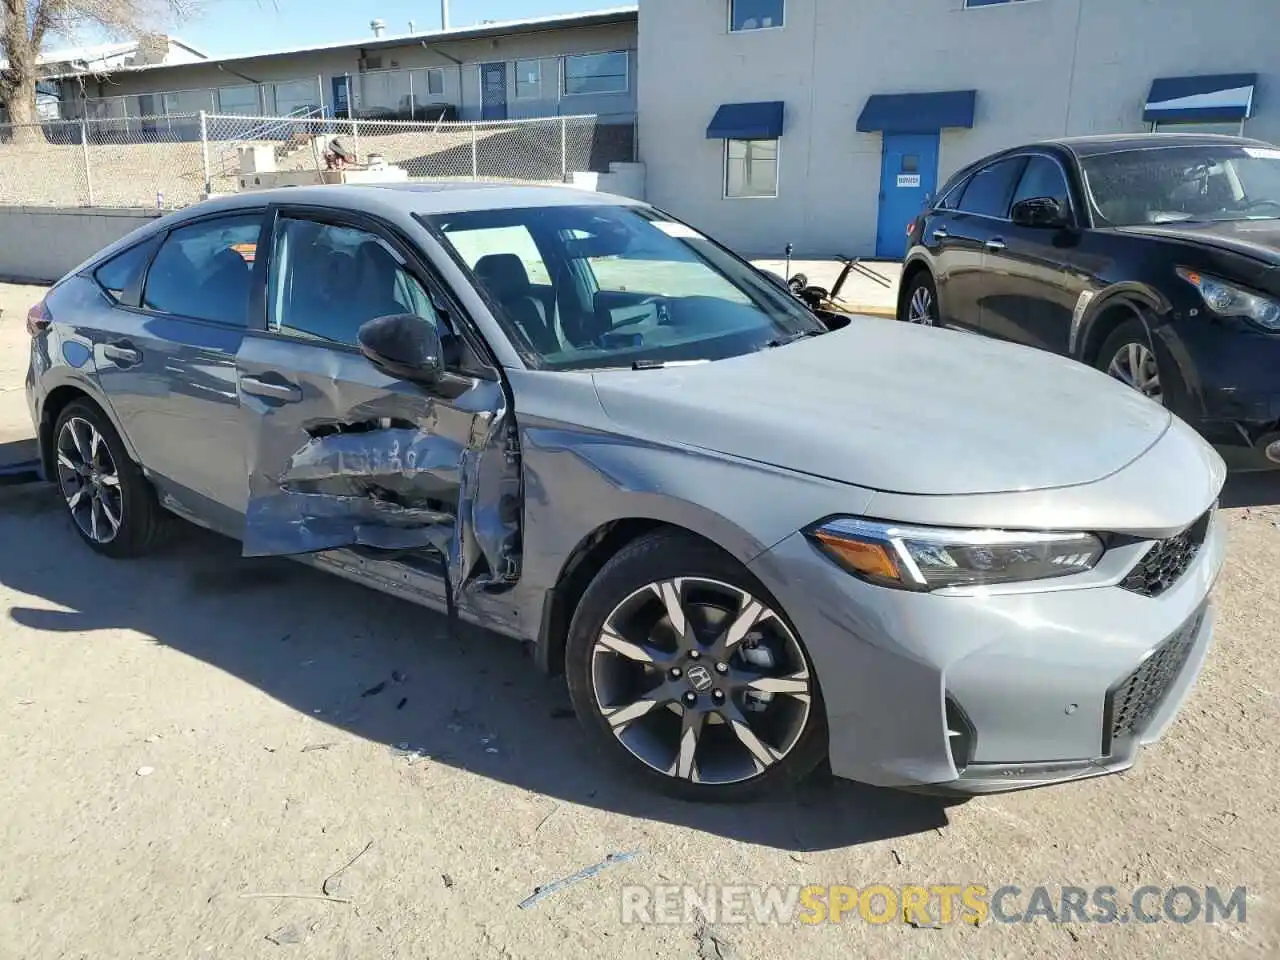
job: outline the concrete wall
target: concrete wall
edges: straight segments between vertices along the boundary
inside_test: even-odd
[[[880,175],[881,135],[856,133],[857,118],[871,94],[968,89],[979,90],[974,129],[942,131],[939,184],[957,168],[992,151],[1039,138],[1072,134],[1141,130],[1144,101],[1154,77],[1256,71],[1260,76],[1249,135],[1280,141],[1280,64],[1274,51],[1280,36],[1280,0],[1058,0],[1037,0],[965,10],[963,0],[788,0],[782,29],[729,33],[726,0],[641,0],[639,43],[641,84],[639,104],[640,158],[648,169],[648,198],[747,253],[772,256],[791,240],[801,255],[874,254]],[[705,139],[705,129],[721,103],[784,100],[787,120],[781,146],[778,199],[723,199],[723,143]]]
[[[159,217],[156,211],[134,209],[21,207],[0,206],[0,278],[6,281],[53,282],[99,250],[130,232]]]
[[[321,86],[325,105],[333,107],[333,78],[351,75],[357,91],[365,85],[355,81],[365,64],[378,63],[378,69],[369,71],[368,90],[382,92],[386,72],[432,67],[443,67],[444,95],[428,95],[424,81],[415,80],[415,102],[444,102],[456,105],[463,120],[480,118],[479,64],[503,61],[507,66],[509,116],[513,118],[570,114],[595,114],[610,122],[632,122],[636,109],[636,24],[623,23],[550,30],[492,38],[419,44],[364,50],[357,45],[335,50],[295,53],[214,64],[193,64],[116,74],[100,83],[88,85],[88,96],[106,98],[181,91],[205,91],[244,84],[317,79]],[[561,96],[560,58],[570,54],[611,52],[619,50],[631,51],[631,78],[626,93],[595,96]],[[539,59],[543,61],[543,95],[536,99],[516,100],[515,60]],[[398,92],[400,77],[389,79]],[[361,59],[366,52],[372,61]]]

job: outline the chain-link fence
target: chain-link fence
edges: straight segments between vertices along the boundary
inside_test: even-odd
[[[0,125],[0,205],[151,207],[173,208],[196,202],[207,192],[222,193],[239,190],[239,160],[241,147],[270,148],[277,171],[317,171],[323,168],[323,146],[337,137],[365,163],[379,156],[386,164],[403,168],[411,178],[502,180],[516,182],[564,182],[576,171],[607,171],[610,162],[634,159],[633,124],[600,123],[593,115],[493,122],[348,120],[317,116],[257,117],[196,112],[155,117],[103,117],[22,125]]]

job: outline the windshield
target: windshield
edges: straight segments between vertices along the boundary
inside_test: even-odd
[[[1221,145],[1161,147],[1131,150],[1083,158],[1080,164],[1099,226],[1127,226],[1192,221],[1213,221],[1280,218],[1280,147]]]
[[[583,205],[466,212],[423,217],[467,269],[515,343],[541,367],[559,370],[603,368],[723,359],[824,330],[820,322],[785,290],[693,229],[651,209],[614,205]]]

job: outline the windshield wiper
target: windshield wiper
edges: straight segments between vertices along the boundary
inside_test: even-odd
[[[787,337],[779,338],[770,341],[765,344],[765,348],[775,348],[787,345],[799,340],[823,335],[831,332],[826,329],[813,330],[798,332]]]
[[[704,364],[710,362],[708,359],[694,359],[696,360],[675,361],[653,360],[639,360],[632,363],[631,368],[637,371],[663,369],[669,367],[678,367]]]

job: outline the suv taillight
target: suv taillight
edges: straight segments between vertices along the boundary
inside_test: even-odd
[[[45,301],[43,300],[31,307],[27,315],[26,328],[29,335],[35,337],[46,331],[50,325],[53,319]]]

